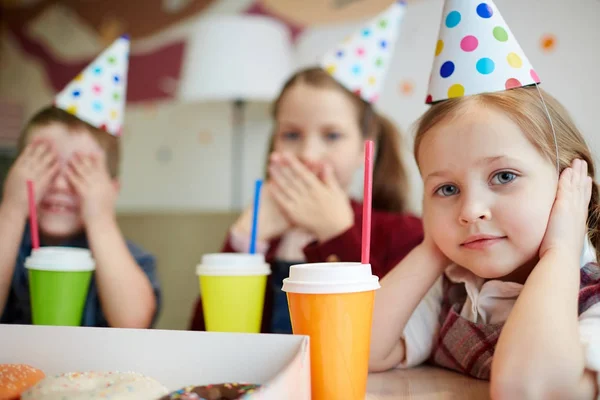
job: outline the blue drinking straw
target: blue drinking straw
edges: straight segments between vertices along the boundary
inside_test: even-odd
[[[259,179],[255,181],[254,202],[253,208],[252,227],[250,244],[249,253],[251,254],[255,254],[256,250],[257,229],[259,209],[260,195],[263,181]]]

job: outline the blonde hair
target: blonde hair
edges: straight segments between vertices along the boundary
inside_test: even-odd
[[[372,204],[374,209],[393,212],[402,212],[406,210],[409,191],[409,182],[406,168],[402,161],[400,153],[400,132],[390,120],[375,112],[370,105],[349,91],[322,69],[318,68],[311,68],[296,72],[285,84],[273,106],[273,119],[277,118],[282,99],[290,89],[299,84],[303,84],[319,88],[325,88],[339,91],[345,94],[355,106],[357,113],[357,122],[361,128],[364,140],[371,138],[376,141],[378,149],[374,163]],[[274,149],[274,134],[269,145],[269,155]]]
[[[540,88],[532,86],[499,92],[482,94],[472,96],[450,99],[434,105],[421,117],[417,124],[416,135],[414,145],[414,155],[418,164],[418,153],[422,140],[428,131],[446,118],[454,116],[467,105],[475,102],[480,105],[493,107],[507,115],[521,130],[544,157],[555,165],[557,152],[549,115],[554,127],[558,149],[558,160],[559,172],[570,166],[573,160],[577,158],[587,161],[589,174],[593,179],[595,175],[595,167],[591,152],[583,136],[577,128],[566,109],[553,97]],[[587,223],[589,239],[596,250],[596,257],[600,261],[600,236],[598,227],[600,223],[600,211],[598,186],[594,180],[592,194],[588,209],[588,216]],[[539,95],[543,96],[548,113],[541,100]]]
[[[30,119],[20,135],[18,141],[18,153],[20,154],[26,146],[32,130],[37,127],[49,125],[53,123],[63,124],[73,133],[83,130],[88,132],[106,153],[106,160],[108,169],[111,177],[114,178],[118,177],[120,165],[120,142],[118,138],[81,120],[68,112],[53,106],[49,106],[41,110]]]

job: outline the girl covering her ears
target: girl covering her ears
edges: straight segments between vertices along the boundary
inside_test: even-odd
[[[558,141],[560,176],[556,169],[554,139],[547,115],[535,86],[496,93],[457,98],[434,105],[419,121],[415,145],[415,153],[424,183],[423,217],[425,230],[425,240],[381,281],[381,289],[376,293],[370,366],[373,371],[414,366],[428,359],[434,364],[482,379],[492,379],[492,392],[509,398],[592,398],[597,389],[595,377],[600,367],[600,270],[596,262],[597,256],[583,257],[586,232],[595,250],[600,249],[598,187],[592,180],[595,168],[590,150],[563,107],[547,93],[542,94],[555,127]]]
[[[320,67],[299,71],[285,85],[274,106],[275,131],[273,135],[268,163],[268,178],[262,193],[259,216],[257,249],[265,255],[272,268],[266,295],[262,332],[292,333],[285,294],[281,290],[282,280],[288,276],[290,265],[305,262],[360,261],[362,205],[348,196],[353,177],[364,163],[364,142],[368,139],[375,139],[377,151],[374,163],[371,265],[374,274],[382,277],[424,238],[420,219],[407,213],[408,178],[399,151],[399,134],[392,123],[374,112],[369,104],[349,91]],[[223,252],[244,252],[248,250],[251,225],[251,207],[249,207],[232,227],[223,248]],[[191,328],[195,330],[205,330],[200,300],[197,304]]]
[[[600,214],[598,185],[594,182],[595,168],[592,155],[583,137],[559,102],[537,87],[538,78],[492,2],[446,0],[428,101],[436,103],[421,117],[417,128],[414,152],[424,183],[423,214],[425,240],[382,280],[375,301],[370,362],[371,371],[414,366],[425,361],[481,379],[491,379],[491,397],[497,399],[595,399],[598,395],[598,372],[600,368],[600,269],[596,261],[599,255],[589,254],[587,246],[600,250]],[[490,32],[475,39],[473,32]]]

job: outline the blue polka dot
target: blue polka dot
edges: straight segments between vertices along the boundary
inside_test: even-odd
[[[120,77],[118,75],[114,75],[113,79],[115,83],[119,83],[120,81]]]
[[[440,71],[440,75],[442,78],[446,78],[450,77],[453,73],[455,69],[455,66],[453,62],[449,61],[447,61],[441,66]]]
[[[94,110],[99,112],[102,111],[103,108],[102,103],[101,101],[94,101],[92,105]]]
[[[366,37],[370,36],[371,32],[370,29],[365,29],[362,31],[362,35],[365,37]]]
[[[385,47],[386,49],[388,44],[386,40],[381,40],[380,44],[381,48],[385,49]]]
[[[480,3],[477,7],[477,14],[482,18],[487,18],[485,19],[492,17],[493,13],[493,11],[491,7],[486,3]]]
[[[478,72],[485,75],[492,73],[495,69],[495,65],[494,61],[489,58],[482,58],[477,62],[476,67]]]
[[[338,58],[342,58],[344,56],[344,52],[340,50],[340,51],[337,52],[336,55]]]
[[[359,75],[361,73],[361,69],[360,65],[354,65],[352,68],[352,72],[357,75]]]
[[[457,11],[453,11],[448,14],[448,15],[445,22],[447,27],[449,28],[453,28],[457,26],[460,23],[461,19],[461,14]]]
[[[77,89],[78,90],[74,90],[72,93],[73,97],[79,97],[81,95],[81,91]]]

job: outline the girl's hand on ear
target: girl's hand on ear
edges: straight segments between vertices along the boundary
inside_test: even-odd
[[[584,236],[587,229],[586,223],[588,214],[588,207],[591,197],[592,179],[588,174],[587,162],[577,159],[572,162],[571,167],[564,169],[560,176],[556,198],[550,216],[545,236],[539,251],[540,258],[550,250],[557,250],[574,257],[578,260],[583,247]]]
[[[452,262],[440,249],[430,236],[425,232],[424,240],[421,245],[426,249],[427,253],[431,255],[436,262],[431,264],[440,269],[440,274],[444,272],[445,270]]]
[[[323,165],[322,180],[294,156],[289,154],[272,154],[269,172],[274,183],[272,193],[274,199],[294,225],[302,228],[315,235],[318,241],[324,242],[344,232],[354,224],[354,216],[348,196],[335,177],[333,170],[329,165]]]
[[[292,227],[288,219],[287,219],[278,205],[274,200],[272,194],[273,186],[272,182],[267,181],[264,185],[261,191],[260,208],[258,214],[258,224],[257,239],[260,241],[269,241],[282,235]],[[249,236],[251,233],[251,227],[253,215],[253,205],[251,204],[241,215],[234,225],[235,230]]]

